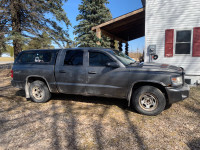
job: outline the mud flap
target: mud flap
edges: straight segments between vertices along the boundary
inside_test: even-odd
[[[30,84],[31,83],[26,82],[25,89],[25,94],[27,99],[30,98],[29,90]]]

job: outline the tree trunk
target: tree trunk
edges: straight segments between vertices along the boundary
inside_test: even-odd
[[[11,0],[11,5],[10,3],[11,10],[12,26],[12,34],[14,38],[13,41],[14,54],[14,58],[16,58],[18,55],[20,51],[21,53],[22,47],[22,43],[21,45],[22,41],[20,40],[21,34],[21,8],[20,4],[22,2],[19,0]]]
[[[22,50],[22,45],[19,40],[13,40],[14,56],[14,58],[15,60],[18,55]]]

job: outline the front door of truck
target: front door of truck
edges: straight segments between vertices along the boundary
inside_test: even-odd
[[[106,64],[108,63],[112,63],[113,62],[118,63],[106,53],[100,51],[90,50],[89,52],[88,50],[88,54],[87,58],[90,60],[88,60],[87,69],[87,78],[86,91],[88,95],[104,96],[109,97],[119,97],[121,98],[125,96],[124,88],[123,76],[123,72],[121,72],[121,68],[119,67],[113,68],[115,67],[110,67]]]
[[[86,80],[86,70],[84,62],[84,55],[85,55],[84,51],[80,49],[75,50],[71,50],[69,49],[67,50],[62,50],[58,57],[59,58],[57,61],[55,68],[55,72],[56,80],[59,92],[61,93],[70,94],[85,94],[85,85],[84,87]]]

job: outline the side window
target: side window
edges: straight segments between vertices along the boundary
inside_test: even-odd
[[[26,54],[26,52],[22,54],[18,60],[17,63],[39,63],[37,64],[44,63],[49,63],[51,61],[52,55],[50,52],[27,52]]]
[[[108,56],[102,53],[98,52],[89,52],[89,66],[106,66],[106,63],[111,62],[113,62],[113,60]]]
[[[64,63],[64,65],[73,65],[74,66],[83,65],[83,51],[79,50],[68,50],[66,53]]]
[[[180,31],[177,31],[176,34],[176,45],[175,54],[190,54],[191,52],[191,30],[184,30]]]

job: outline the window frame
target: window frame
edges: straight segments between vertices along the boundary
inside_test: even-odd
[[[189,28],[182,28],[178,29],[175,29],[174,32],[174,42],[173,47],[174,51],[173,52],[174,56],[192,56],[193,46],[193,29]],[[191,31],[191,40],[190,44],[191,42],[190,49],[190,54],[176,54],[176,47],[177,41],[176,43],[177,37],[177,32],[180,31]],[[186,42],[182,42],[183,43],[188,43]],[[182,43],[180,42],[178,42],[178,43]]]
[[[110,55],[103,51],[93,50],[88,50],[88,67],[108,67],[106,66],[90,66],[90,52],[94,52],[103,54],[110,58],[113,62],[115,62],[117,61],[113,59]]]

